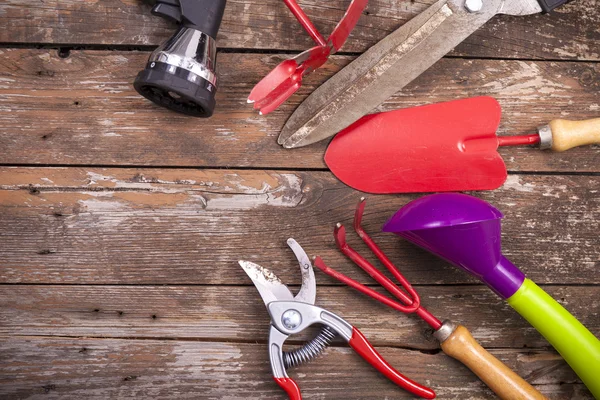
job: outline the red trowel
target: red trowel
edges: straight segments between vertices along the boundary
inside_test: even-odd
[[[476,97],[466,99],[367,115],[339,133],[331,142],[325,155],[325,162],[334,174],[346,184],[358,190],[373,193],[441,192],[446,191],[491,190],[500,187],[506,179],[507,175],[505,164],[497,151],[498,146],[539,144],[540,148],[550,148],[556,151],[563,151],[573,147],[589,144],[600,143],[600,118],[584,121],[553,120],[547,125],[538,129],[538,134],[502,137],[496,136],[501,116],[500,104],[492,97]]]

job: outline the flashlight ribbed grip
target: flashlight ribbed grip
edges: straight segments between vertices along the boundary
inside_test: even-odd
[[[214,38],[216,38],[223,16],[226,3],[226,0],[180,0],[180,4],[182,17],[182,23],[184,26],[198,30]]]

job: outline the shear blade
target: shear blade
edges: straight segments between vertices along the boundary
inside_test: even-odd
[[[257,264],[247,261],[240,260],[239,263],[250,278],[254,284],[266,305],[275,301],[289,301],[295,299],[291,292],[283,282],[271,271]]]
[[[299,263],[302,276],[302,284],[300,290],[294,299],[297,301],[310,304],[314,304],[316,299],[316,281],[312,264],[308,256],[301,246],[292,237],[287,240],[288,245],[294,253]]]

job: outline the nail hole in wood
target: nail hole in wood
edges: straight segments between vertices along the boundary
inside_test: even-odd
[[[157,319],[157,315],[153,314],[155,315],[152,315],[152,319]]]
[[[57,253],[56,252],[55,250],[47,249],[42,249],[37,252],[37,254],[44,255]]]
[[[99,312],[100,310],[97,308],[92,311],[96,312]]]
[[[36,74],[39,76],[46,76],[50,77],[54,76],[55,72],[53,71],[43,70],[41,70],[36,72]]]
[[[79,352],[80,353],[85,353],[87,350],[88,349],[84,347],[80,349]]]
[[[70,54],[70,50],[71,49],[62,47],[58,49],[58,56],[61,58],[68,58]]]
[[[79,106],[81,103],[78,101],[74,101],[74,103],[73,104],[77,106]]]
[[[125,315],[124,314],[124,312],[122,311],[118,311],[118,315],[121,316]]]
[[[44,389],[45,393],[49,393],[51,390],[55,390],[56,388],[57,387],[53,384],[48,384],[50,385],[45,385],[41,387]]]
[[[38,195],[40,194],[40,190],[32,185],[29,185],[28,189],[30,194],[34,195]]]

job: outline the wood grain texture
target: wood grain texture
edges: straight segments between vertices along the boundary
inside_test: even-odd
[[[137,94],[131,86],[135,76],[145,63],[149,53],[93,51],[73,51],[68,58],[60,58],[54,50],[4,50],[0,62],[0,149],[0,164],[126,165],[284,168],[326,168],[323,159],[326,141],[302,149],[284,150],[275,141],[287,118],[308,94],[352,59],[344,56],[335,57],[320,70],[308,78],[299,92],[275,112],[261,117],[245,102],[252,86],[286,56],[231,53],[219,54],[220,82],[216,115],[207,120],[180,115],[154,105]],[[581,119],[596,117],[600,112],[600,63],[589,63],[444,59],[387,102],[379,110],[389,110],[478,95],[489,95],[498,99],[504,109],[499,131],[499,135],[515,135],[535,132],[536,127],[556,118]],[[510,171],[600,172],[600,145],[576,148],[564,153],[544,152],[528,147],[502,149],[501,153]]]
[[[11,338],[1,337],[0,342],[0,396],[4,398],[59,399],[151,398],[164,399],[199,398],[206,399],[281,399],[284,395],[272,379],[265,345],[187,341],[131,340],[71,338]],[[346,347],[332,347],[318,360],[291,371],[291,375],[296,378],[306,399],[322,399],[409,398],[413,398],[379,374]],[[459,363],[442,354],[433,355],[397,348],[377,348],[384,357],[406,375],[434,388],[441,399],[490,399],[493,395],[472,373]],[[589,393],[559,356],[545,351],[507,350],[493,350],[493,354],[530,381],[543,393],[551,399],[592,399]]]
[[[39,2],[29,1],[25,7],[20,0],[4,1],[0,14],[0,25],[6,27],[0,31],[0,42],[11,43],[134,45],[158,45],[173,34],[175,28],[161,19],[151,16],[149,7],[140,0],[102,0],[98,1],[58,0]],[[600,40],[600,14],[597,0],[580,0],[558,8],[553,14],[514,17],[501,15],[495,18],[460,45],[453,54],[472,57],[600,60],[600,50],[594,44]],[[300,51],[311,47],[313,43],[280,0],[241,0],[228,2],[217,40],[220,47],[250,49],[282,49]],[[345,46],[341,50],[348,52],[362,52],[383,38],[432,4],[435,0],[406,1],[384,0],[371,0]],[[300,3],[323,35],[328,35],[342,16],[349,2],[345,0],[329,1],[325,4],[315,0],[307,0]]]
[[[11,228],[0,231],[0,278],[2,282],[40,283],[199,284],[247,284],[246,277],[241,272],[236,260],[243,259],[257,262],[275,271],[286,282],[294,283],[299,279],[292,254],[285,244],[287,237],[295,237],[308,253],[321,255],[328,264],[347,274],[364,278],[335,247],[332,231],[336,222],[350,223],[360,194],[339,182],[328,172],[308,172],[170,169],[34,168],[1,168],[0,173],[0,225]],[[505,213],[503,228],[503,253],[537,283],[598,284],[600,213],[599,176],[558,176],[512,175],[500,190],[474,194],[489,201]],[[365,227],[414,284],[463,283],[476,281],[437,258],[392,235],[379,232],[381,225],[397,210],[419,194],[390,196],[367,196]],[[363,252],[368,252],[354,234],[349,234],[349,243]],[[325,276],[320,282],[334,282]]]
[[[267,341],[269,321],[268,313],[255,287],[247,280],[244,286],[181,286],[11,285],[0,286],[0,335],[13,336],[40,336],[185,339],[232,342]],[[417,287],[425,307],[440,319],[450,319],[467,327],[479,343],[486,348],[551,348],[548,342],[530,325],[491,291],[483,286],[428,286]],[[349,288],[318,285],[316,304],[343,317],[362,331],[373,345],[408,348],[432,351],[440,349],[428,325],[414,315],[404,315],[358,293]],[[600,292],[596,286],[546,286],[545,289],[595,334],[600,336],[600,321],[596,312],[600,306]],[[315,330],[291,338],[296,342],[311,339]],[[317,272],[318,283],[322,282],[323,275]]]
[[[217,112],[208,121],[185,117],[157,107],[140,97],[132,88],[133,79],[146,62],[151,49],[172,35],[175,27],[151,15],[143,0],[6,0],[0,6],[0,166],[0,248],[0,399],[281,399],[285,395],[272,380],[267,351],[269,317],[257,291],[236,262],[244,258],[269,267],[295,292],[301,282],[297,264],[284,239],[294,236],[310,254],[321,254],[329,265],[363,282],[373,283],[335,249],[331,231],[337,221],[350,224],[359,195],[329,174],[322,159],[326,143],[286,152],[275,141],[287,118],[309,93],[361,53],[435,1],[371,0],[343,52],[305,80],[303,88],[278,110],[265,118],[257,115],[245,101],[250,89],[279,62],[313,45],[280,0],[229,0],[219,38]],[[477,95],[494,95],[504,108],[499,135],[527,134],[553,119],[586,119],[600,116],[600,8],[597,0],[576,0],[549,15],[496,17],[379,109],[388,110]],[[491,202],[504,212],[503,247],[506,256],[585,324],[595,334],[600,336],[600,253],[600,146],[594,145],[557,153],[522,148],[500,149],[511,174],[501,190],[474,194]],[[384,221],[416,195],[368,196],[364,226],[418,290],[426,307],[439,317],[464,324],[484,347],[551,399],[592,400],[589,391],[541,335],[490,290],[444,262],[392,235],[378,233]],[[400,315],[317,272],[317,304],[339,314],[361,329],[388,361],[408,376],[434,388],[442,399],[490,399],[494,394],[466,367],[442,353],[428,326],[415,316]],[[319,360],[291,371],[307,399],[348,399],[411,398],[365,363],[339,340]],[[349,0],[299,1],[324,35],[331,31],[344,12]],[[351,232],[348,242],[366,255],[367,249]],[[290,339],[293,346],[313,336],[314,329]]]

